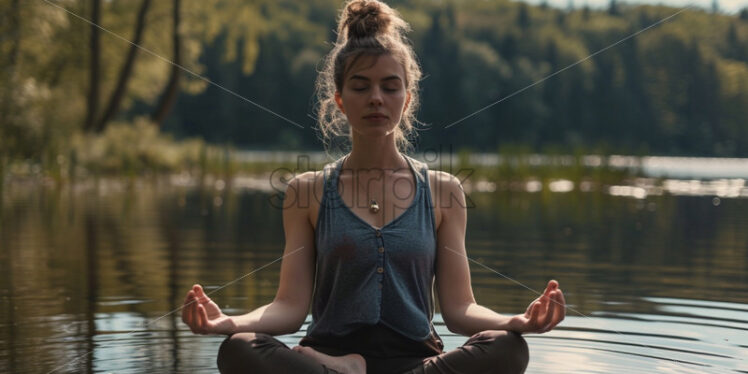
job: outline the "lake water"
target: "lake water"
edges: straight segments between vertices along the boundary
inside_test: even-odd
[[[5,186],[0,205],[0,373],[109,373],[216,373],[215,356],[222,337],[193,335],[181,321],[178,310],[191,284],[202,283],[228,314],[244,313],[271,301],[276,291],[280,261],[246,275],[282,256],[283,240],[281,214],[265,192],[232,188],[203,190],[142,182],[127,190],[112,185],[57,189],[38,186]],[[657,195],[633,196],[575,189],[570,192],[474,192],[469,195],[475,206],[468,211],[467,246],[476,301],[502,314],[520,313],[536,295],[525,287],[541,290],[549,278],[558,279],[569,305],[566,320],[551,333],[527,336],[532,358],[527,373],[748,373],[748,199],[741,197],[661,193]],[[448,332],[438,313],[434,321],[449,350],[468,339]],[[304,331],[279,338],[290,346],[296,345]]]

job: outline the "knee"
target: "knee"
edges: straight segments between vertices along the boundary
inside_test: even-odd
[[[488,335],[492,348],[494,347],[500,366],[508,369],[501,372],[514,373],[523,373],[528,365],[529,359],[529,350],[526,340],[518,333],[512,331],[491,330],[482,332]]]
[[[252,358],[253,350],[253,342],[262,338],[266,334],[246,332],[247,333],[238,333],[228,336],[220,345],[217,358],[217,364],[218,368],[221,373],[233,373],[240,372],[241,368],[246,366],[242,362]]]
[[[511,349],[513,359],[513,366],[516,370],[517,373],[523,373],[527,367],[529,362],[529,349],[526,341],[521,334],[512,331],[505,333],[505,339],[508,341],[507,344]]]
[[[219,349],[219,359],[223,356],[232,356],[238,354],[243,354],[250,350],[251,350],[251,342],[257,339],[259,334],[248,332],[243,333],[236,333],[229,336],[223,341]]]

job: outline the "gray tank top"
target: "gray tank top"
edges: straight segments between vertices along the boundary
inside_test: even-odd
[[[381,228],[374,227],[356,215],[345,204],[338,191],[338,179],[345,156],[324,167],[324,187],[315,234],[316,254],[315,288],[312,307],[312,321],[306,332],[309,337],[342,336],[366,325],[382,324],[413,340],[422,341],[436,334],[432,322],[434,311],[433,290],[436,253],[436,229],[426,164],[404,155],[417,183],[414,200],[405,211]]]

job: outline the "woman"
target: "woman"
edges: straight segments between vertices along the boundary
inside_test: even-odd
[[[565,317],[565,301],[556,281],[550,281],[543,295],[531,303],[525,313],[507,318],[475,303],[464,244],[466,221],[465,198],[459,180],[445,172],[429,171],[425,164],[400,153],[410,145],[407,140],[412,131],[421,73],[413,52],[404,35],[409,27],[392,8],[378,1],[356,0],[347,2],[340,19],[338,42],[328,57],[326,69],[318,77],[319,125],[326,139],[346,133],[351,141],[351,152],[317,172],[304,173],[291,180],[286,193],[283,216],[286,242],[277,294],[273,302],[241,316],[226,316],[197,284],[188,292],[183,311],[183,321],[197,334],[230,334],[219,349],[218,366],[222,373],[410,373],[523,373],[528,361],[527,345],[520,334],[548,332]],[[446,353],[432,323],[434,280],[443,318],[450,331],[470,337],[462,347]],[[304,338],[292,350],[272,336],[297,332],[304,323],[311,302],[313,319]]]

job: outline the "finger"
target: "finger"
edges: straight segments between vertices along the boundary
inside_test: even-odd
[[[562,294],[559,289],[552,294],[553,302],[553,314],[551,318],[549,318],[547,326],[545,328],[546,331],[549,331],[556,327],[564,318],[565,314],[565,305]]]
[[[182,319],[184,323],[187,323],[187,315],[189,310],[190,302],[190,301],[192,297],[192,291],[190,290],[187,294],[183,303],[182,310],[181,309]]]
[[[540,301],[536,301],[531,307],[529,322],[533,327],[538,325],[538,322],[542,304]]]
[[[203,290],[201,285],[199,284],[194,284],[192,288],[192,291],[197,299],[199,302],[200,296]]]
[[[193,286],[193,290],[198,301],[201,302],[201,300],[203,292],[202,286],[198,284],[197,284]]]
[[[204,303],[210,302],[210,298],[206,295],[203,289],[200,285],[197,285],[197,289],[196,292],[198,299],[201,304],[206,304]]]
[[[529,319],[530,317],[532,308],[534,304],[540,300],[540,297],[538,297],[529,304],[525,312],[525,317]]]
[[[198,303],[196,298],[193,298],[193,301],[189,308],[190,309],[189,314],[190,321],[190,325],[194,333],[199,333],[199,313],[198,309],[199,303]]]
[[[538,298],[544,305],[544,309],[547,309],[547,305],[549,298],[550,300],[550,295],[553,290],[553,286],[551,282],[549,282],[544,291],[542,295]]]
[[[544,332],[550,330],[552,324],[554,319],[555,314],[557,310],[558,305],[556,303],[556,299],[557,295],[556,291],[551,291],[549,298],[549,302],[547,314],[544,316],[543,323],[543,328]]]
[[[547,317],[551,303],[551,301],[550,292],[546,295],[545,293],[540,299],[540,310],[539,317],[542,322],[548,321],[547,320],[546,316]]]
[[[203,333],[207,334],[211,332],[211,329],[214,324],[211,321],[208,317],[206,308],[201,305],[200,308],[202,324],[202,329]]]
[[[549,296],[551,291],[552,291],[552,288],[549,283],[546,287],[543,293],[540,298],[543,298]]]
[[[192,292],[186,301],[186,305],[183,308],[183,313],[184,319],[186,324],[190,326],[191,330],[194,326],[194,308],[197,303],[194,294]]]
[[[560,297],[561,294],[560,291],[556,291],[554,295],[554,317],[551,321],[552,327],[555,327],[559,323],[560,323],[563,318],[565,312],[565,308]]]
[[[205,311],[203,306],[199,304],[197,306],[197,319],[196,317],[198,330],[201,334],[205,332],[205,323],[207,319],[208,318],[204,318],[204,315]]]
[[[554,280],[550,280],[547,285],[545,290],[543,296],[549,296],[551,291],[555,290],[558,286],[558,282]]]
[[[535,303],[539,301],[539,298],[538,298],[534,300],[529,304],[528,305],[525,312],[525,317],[529,319],[531,314],[532,308]]]

